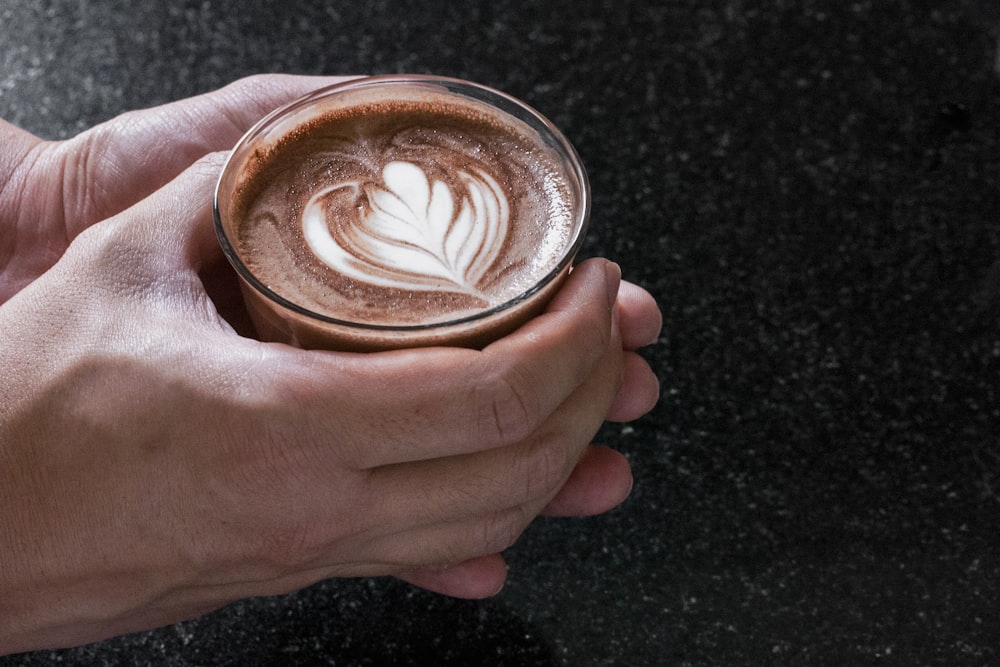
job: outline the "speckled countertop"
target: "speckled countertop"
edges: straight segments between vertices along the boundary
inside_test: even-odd
[[[1000,665],[1000,78],[996,72],[1000,9],[993,0],[613,0],[414,2],[205,1],[149,3],[91,0],[11,1],[0,6],[0,115],[46,137],[60,138],[128,109],[186,97],[260,70],[317,73],[433,72],[478,80],[521,96],[552,118],[576,144],[590,172],[595,199],[587,254],[609,255],[661,300],[667,324],[661,342],[647,352],[662,381],[663,399],[654,413],[631,425],[607,427],[600,438],[630,456],[637,481],[631,500],[605,517],[538,521],[509,552],[510,582],[498,597],[479,603],[442,598],[390,580],[330,581],[288,596],[238,603],[198,620],[72,650],[0,658],[0,665],[770,665]]]

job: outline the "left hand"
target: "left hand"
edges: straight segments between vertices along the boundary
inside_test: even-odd
[[[73,239],[92,225],[128,209],[165,185],[203,156],[211,152],[227,150],[264,114],[317,88],[343,81],[352,77],[311,77],[280,75],[261,75],[242,79],[214,92],[150,109],[128,112],[66,141],[47,142],[0,119],[0,222],[0,305],[55,264]]]

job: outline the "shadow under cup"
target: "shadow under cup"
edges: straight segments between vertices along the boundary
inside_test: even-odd
[[[247,309],[260,338],[305,348],[347,351],[371,351],[430,346],[454,346],[480,348],[513,331],[543,310],[565,280],[587,229],[590,205],[589,181],[577,153],[560,131],[539,113],[513,97],[477,84],[449,78],[411,75],[367,77],[320,89],[269,114],[254,126],[237,144],[221,172],[214,198],[215,226],[223,251],[238,274]],[[376,324],[354,321],[348,317],[316,312],[269,287],[249,268],[255,261],[240,255],[240,244],[236,242],[242,221],[234,218],[235,201],[251,177],[248,163],[268,154],[282,139],[325,116],[380,101],[417,102],[428,99],[450,101],[502,117],[561,162],[573,222],[568,239],[550,268],[513,297],[474,313],[430,323]],[[300,220],[286,220],[281,224],[300,225]],[[547,220],[535,220],[532,224],[545,225]]]

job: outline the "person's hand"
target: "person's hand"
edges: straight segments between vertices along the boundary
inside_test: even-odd
[[[128,112],[64,142],[44,141],[0,119],[0,281],[0,304],[51,267],[62,255],[69,243],[83,230],[130,207],[166,184],[199,158],[211,152],[230,149],[251,125],[271,110],[321,86],[344,81],[351,77],[308,77],[269,75],[244,78],[218,91],[151,109]]]
[[[123,166],[98,178],[94,160],[71,161],[96,195],[80,197],[47,231],[22,235],[32,217],[17,216],[17,252],[46,237],[53,256],[36,264],[18,263],[10,299],[0,309],[0,567],[0,653],[78,643],[189,618],[241,597],[287,592],[326,577],[391,574],[444,594],[472,597],[493,594],[504,582],[503,552],[541,511],[557,515],[601,513],[622,501],[632,483],[628,464],[618,452],[587,445],[604,419],[631,420],[651,409],[658,393],[656,378],[632,350],[656,339],[660,316],[649,294],[625,282],[619,291],[617,267],[598,259],[578,265],[547,312],[484,351],[436,349],[363,355],[303,351],[238,335],[206,290],[206,275],[222,276],[208,206],[223,155],[211,153],[185,170],[183,164],[214,148],[228,147],[267,108],[321,84],[309,80],[264,77],[190,102],[233,122],[226,139],[176,158],[167,144],[158,153],[140,141],[128,173],[146,172],[129,186],[149,197],[111,196]],[[16,211],[43,210],[67,174],[47,184],[20,162],[19,192]],[[170,118],[205,119],[181,103],[147,112],[178,131]],[[266,102],[240,116],[248,103],[239,86]],[[55,156],[72,142],[30,149]],[[122,127],[145,127],[140,112]],[[167,172],[181,175],[160,188]]]

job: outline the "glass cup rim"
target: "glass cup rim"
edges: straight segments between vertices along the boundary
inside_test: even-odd
[[[224,162],[215,186],[212,204],[215,231],[224,255],[245,282],[268,300],[294,313],[318,322],[358,331],[385,332],[427,332],[476,323],[507,312],[527,301],[554,281],[570,265],[582,246],[589,224],[591,197],[589,179],[579,154],[562,132],[550,120],[529,104],[511,95],[489,86],[453,77],[415,74],[391,74],[366,76],[321,87],[278,107],[260,119],[238,140]],[[341,92],[368,87],[397,85],[433,87],[468,97],[467,92],[475,92],[484,97],[472,97],[475,101],[495,107],[512,115],[511,109],[524,113],[537,127],[520,116],[514,116],[517,121],[527,124],[535,131],[547,133],[546,142],[563,156],[565,168],[571,179],[576,181],[579,200],[575,217],[575,235],[551,270],[535,281],[530,287],[509,300],[475,313],[457,318],[421,324],[376,324],[342,319],[320,313],[295,303],[267,286],[246,266],[226,234],[220,211],[220,199],[225,178],[241,155],[241,149],[245,149],[260,135],[279,121],[316,102]]]

